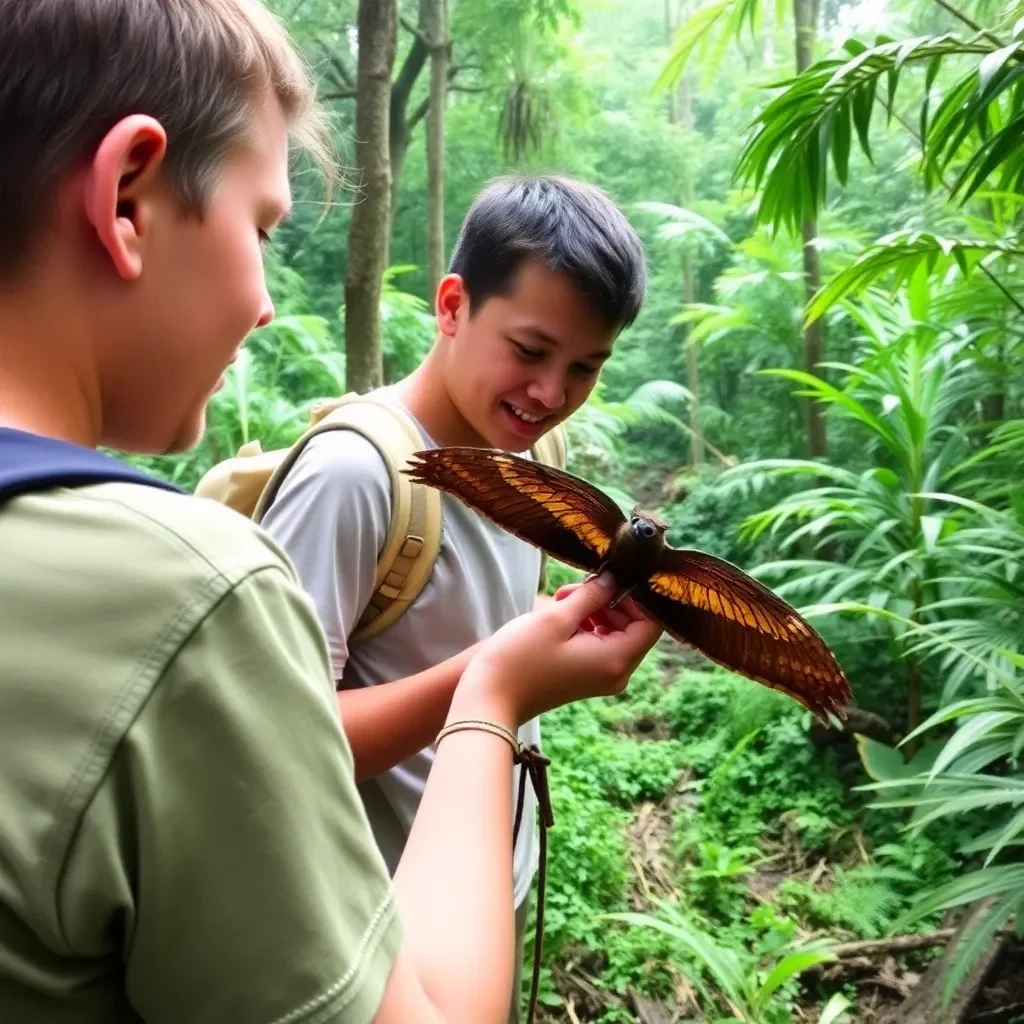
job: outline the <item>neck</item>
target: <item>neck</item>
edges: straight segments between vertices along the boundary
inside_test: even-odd
[[[443,354],[438,340],[426,358],[414,372],[394,386],[396,393],[409,410],[419,421],[433,440],[440,446],[461,445],[477,447],[490,447],[489,442],[475,431],[454,405],[444,383]]]
[[[41,294],[0,298],[0,425],[96,448],[101,439],[101,404],[96,375],[85,374],[79,354],[85,350],[68,337],[68,323],[60,322],[61,312]]]

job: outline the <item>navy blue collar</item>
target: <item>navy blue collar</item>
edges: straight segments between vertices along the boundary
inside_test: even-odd
[[[184,493],[176,486],[95,450],[64,441],[0,426],[0,499],[7,499],[33,491],[115,481],[148,485],[179,493]]]

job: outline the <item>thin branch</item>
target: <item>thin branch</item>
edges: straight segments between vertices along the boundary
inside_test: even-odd
[[[354,99],[357,96],[355,90],[349,89],[344,89],[331,92],[320,93],[320,98],[325,101],[342,100]]]
[[[411,135],[412,131],[427,114],[429,106],[429,98],[425,98],[408,119],[406,125],[406,132]]]
[[[1000,39],[966,14],[962,12],[947,0],[936,0],[936,3],[956,18],[976,32],[986,38],[997,46],[1001,47],[1005,45]]]
[[[431,42],[415,23],[413,23],[407,16],[403,15],[399,17],[401,26],[423,44],[429,50],[431,47]]]
[[[886,939],[856,941],[833,945],[827,950],[840,959],[862,956],[869,956],[917,950],[946,944],[957,933],[955,928],[947,928],[927,933],[897,936]],[[1012,928],[999,931],[997,936],[1009,936],[1015,934]]]
[[[421,37],[417,37],[406,56],[399,74],[392,83],[392,118],[404,111],[417,79],[425,64],[430,49]]]
[[[355,81],[351,72],[338,55],[325,44],[320,41],[320,46],[332,69],[335,73],[345,89],[352,90],[354,96]]]
[[[491,87],[481,86],[464,86],[449,83],[448,92],[470,93],[468,94],[481,93],[486,93],[491,91]]]
[[[989,279],[1017,309],[1020,314],[1024,315],[1024,305],[1013,296],[1002,282],[994,276],[994,274],[982,263],[978,263],[979,268]]]

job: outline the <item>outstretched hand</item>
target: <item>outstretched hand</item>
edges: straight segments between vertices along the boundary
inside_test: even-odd
[[[509,623],[482,644],[464,672],[453,703],[482,700],[505,722],[518,724],[555,707],[576,700],[621,692],[635,668],[657,640],[662,630],[627,599],[611,610],[607,607],[614,594],[614,581],[608,575],[559,589],[553,600]]]

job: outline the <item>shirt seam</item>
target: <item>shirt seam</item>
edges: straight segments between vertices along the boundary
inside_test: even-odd
[[[98,494],[78,489],[72,491],[68,488],[66,493],[73,493],[81,499],[101,504],[113,504],[132,516],[144,521],[157,532],[189,551],[207,567],[215,576],[230,580],[235,574],[227,573],[206,551],[199,547],[185,535],[157,517],[118,496]],[[249,574],[262,568],[276,568],[285,569],[286,565],[269,550],[264,550],[258,564],[239,571],[237,583],[246,578]],[[243,521],[250,524],[248,535],[254,545],[259,545],[258,527],[244,516]],[[185,495],[186,500],[204,500]],[[126,486],[145,486],[129,484]]]
[[[376,910],[368,926],[364,932],[353,963],[347,971],[328,988],[302,1005],[274,1019],[270,1024],[294,1024],[306,1020],[335,1000],[341,1000],[331,1009],[339,1011],[349,1005],[359,992],[359,987],[356,983],[365,972],[372,956],[378,949],[386,933],[387,926],[395,919],[394,890],[389,888]]]

